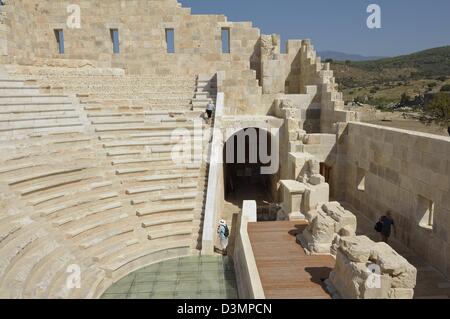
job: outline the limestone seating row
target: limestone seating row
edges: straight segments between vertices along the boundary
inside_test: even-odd
[[[165,183],[166,184],[161,184],[157,185],[153,184],[142,186],[125,186],[126,188],[125,193],[128,195],[140,195],[145,194],[148,196],[153,195],[157,196],[158,195],[162,195],[161,193],[164,191],[174,190],[181,189],[186,189],[188,185],[190,189],[191,183],[179,184],[172,184],[172,185]]]
[[[139,240],[135,238],[127,240],[128,237],[119,237],[121,238],[117,238],[114,242],[108,243],[110,242],[104,244],[101,248],[92,253],[93,257],[92,258],[94,262],[101,262],[107,258],[112,254],[114,254],[121,250],[126,249],[130,249],[130,247],[139,244]]]
[[[94,232],[80,241],[79,246],[82,249],[88,249],[105,250],[104,245],[108,243],[112,242],[117,245],[117,243],[125,242],[129,246],[138,242],[138,240],[135,236],[134,231],[134,226],[125,224],[120,227],[111,229],[107,228]],[[124,241],[124,235],[127,238]],[[109,246],[105,249],[108,250]]]
[[[91,104],[100,102],[110,106],[125,107],[125,106],[132,107],[153,107],[151,108],[159,107],[169,109],[184,109],[188,108],[191,103],[192,98],[169,98],[171,99],[163,98],[132,98],[134,97],[126,98],[103,98],[105,99],[99,98],[90,97],[88,98],[80,98],[80,103],[85,104]]]
[[[57,193],[62,195],[54,198],[47,196],[45,200],[46,206],[42,208],[42,204],[37,211],[42,217],[57,217],[63,214],[65,215],[67,211],[82,209],[85,206],[104,201],[109,199],[113,199],[119,196],[119,193],[115,191],[111,191],[109,188],[104,190],[95,192],[78,192],[71,196],[68,192],[66,193]],[[50,203],[47,203],[52,200],[54,200]],[[41,200],[40,204],[43,202]]]
[[[35,86],[25,86],[22,81],[21,84],[22,85],[18,85],[14,86],[14,85],[5,86],[4,87],[0,79],[0,96],[16,96],[20,94],[21,95],[36,95],[40,93],[39,87]]]
[[[165,165],[160,165],[153,167],[130,167],[121,169],[116,175],[121,175],[120,178],[126,185],[135,186],[144,185],[148,183],[152,183],[167,182],[171,183],[179,181],[188,181],[199,177],[202,166],[199,164],[174,165],[170,163]]]
[[[102,203],[96,207],[90,206],[85,210],[81,210],[77,209],[75,213],[69,215],[65,212],[64,217],[53,220],[52,225],[55,226],[62,226],[96,215],[102,214],[106,212],[114,211],[116,212],[123,207],[123,203],[120,201],[111,201],[113,202]]]
[[[32,95],[26,94],[18,91],[16,95],[8,95],[4,94],[0,95],[0,105],[4,106],[9,105],[16,105],[25,104],[38,103],[36,104],[43,103],[62,103],[67,102],[69,97],[65,95],[50,95],[38,94]]]
[[[43,259],[55,249],[58,247],[58,244],[54,241],[46,230],[36,225],[31,224],[24,229],[8,242],[3,244],[0,248],[0,252],[2,256],[0,263],[0,276],[3,288],[2,293],[8,292],[8,297],[20,297],[20,293],[23,284],[28,276],[32,273],[32,269],[34,265]]]
[[[112,227],[115,225],[120,226],[119,224],[125,223],[130,215],[127,213],[119,211],[120,212],[113,212],[109,214],[102,213],[101,216],[96,216],[86,217],[82,222],[70,227],[70,224],[68,227],[62,226],[67,237],[72,238],[101,227]]]
[[[115,256],[111,256],[109,261],[105,261],[105,264],[101,267],[105,270],[108,277],[112,278],[114,274],[127,265],[144,257],[162,252],[166,257],[171,250],[178,250],[180,249],[185,251],[184,255],[189,253],[191,244],[185,240],[175,240],[173,241],[167,241],[158,245],[153,244],[148,246],[147,249],[139,247],[136,247],[136,249],[131,251],[127,249],[124,251],[120,252]],[[179,255],[183,255],[180,252]]]
[[[104,125],[95,128],[95,131],[99,133],[105,132],[109,132],[132,131],[156,131],[173,130],[177,129],[186,128],[184,123],[183,125],[177,125],[173,124],[169,125],[128,125],[124,124],[110,125],[111,124]],[[205,127],[204,125],[201,127]]]
[[[148,238],[150,240],[151,240],[170,237],[177,236],[191,236],[192,232],[192,228],[191,227],[185,228],[187,227],[179,227],[181,228],[177,228],[166,230],[160,231],[156,231],[149,233]]]
[[[25,88],[26,86],[30,86],[32,85],[26,84],[26,80],[22,78],[23,79],[17,79],[3,78],[4,77],[0,78],[0,88]],[[34,88],[36,86],[31,86]]]
[[[46,258],[43,258],[36,262],[33,267],[33,271],[29,274],[21,289],[22,298],[29,298],[48,297],[48,292],[52,287],[52,280],[59,275],[66,274],[67,266],[76,262],[76,258],[72,250],[65,246],[60,246],[47,255]],[[58,298],[62,298],[61,294]]]
[[[1,108],[0,119],[0,131],[2,135],[6,134],[11,137],[19,131],[26,131],[22,134],[39,131],[46,132],[82,126],[71,98],[65,95],[51,95],[41,94],[36,86],[27,86],[22,80],[0,80],[0,104]]]
[[[36,258],[36,262],[40,261],[41,257],[43,258],[47,253],[51,253],[51,250],[46,250],[48,249],[41,248],[36,246],[35,248],[34,246],[32,251],[38,252],[32,255],[31,256]],[[34,265],[34,263],[29,260],[33,258],[24,257],[22,257],[28,261],[26,262],[21,262],[20,264],[22,268],[19,269],[21,269],[24,267],[21,265],[29,265],[27,269],[31,269],[30,267]],[[19,286],[18,287],[17,291],[20,292],[21,290],[20,286],[21,282],[16,281]],[[15,274],[21,273],[23,275],[24,271],[22,269],[22,272],[16,272],[14,271],[10,273]],[[45,285],[45,287],[53,285],[47,281]],[[64,286],[62,285],[64,284],[59,282],[57,286]],[[57,295],[62,296],[58,292]],[[3,287],[7,285],[5,284],[4,283]],[[24,245],[20,246],[21,247]],[[6,278],[7,279],[10,277]],[[7,286],[10,287],[12,286]]]
[[[168,205],[164,205],[156,206],[150,205],[136,210],[136,214],[139,218],[140,217],[157,214],[169,212],[179,212],[190,211],[194,209],[195,208],[195,204],[187,205],[183,203],[183,204]]]
[[[170,117],[170,111],[162,111],[162,116],[155,110],[149,115],[164,124],[154,125],[153,129],[131,126],[131,130],[125,129],[123,124],[100,124],[99,118],[109,120],[110,116],[91,117],[94,128],[115,127],[112,131],[92,133],[99,138],[103,135],[104,139],[96,142],[92,137],[72,131],[66,134],[50,135],[33,132],[36,143],[30,149],[35,154],[33,160],[7,161],[7,165],[0,173],[1,177],[7,176],[12,190],[23,196],[23,200],[34,209],[33,218],[46,225],[44,234],[32,242],[21,242],[21,233],[25,230],[13,223],[2,231],[1,257],[5,247],[2,242],[10,243],[6,246],[16,252],[14,260],[6,259],[9,269],[21,269],[7,273],[7,282],[1,287],[12,287],[11,293],[18,297],[29,296],[66,297],[91,295],[103,281],[105,272],[113,279],[139,264],[172,256],[185,255],[190,253],[192,245],[191,239],[202,211],[195,203],[200,192],[204,192],[200,182],[204,174],[202,166],[177,166],[167,161],[169,148],[153,149],[151,154],[143,152],[142,146],[152,145],[167,145],[170,130],[177,128],[187,128],[192,131],[192,126],[189,120]],[[83,288],[75,294],[65,288],[67,266],[74,263],[83,267]],[[52,150],[50,154],[63,155],[60,159],[71,158],[63,170],[42,163],[39,159],[39,148]],[[136,226],[141,226],[135,211],[153,203],[153,207],[161,210],[143,218],[143,222],[148,224],[143,236],[139,235]],[[125,190],[134,183],[141,184],[145,187],[166,187],[153,196],[147,194],[127,195]],[[39,105],[34,107],[43,113],[31,113],[45,119],[45,114],[58,111],[57,116],[67,115],[56,108]],[[104,156],[104,161],[96,162],[95,167],[73,165],[80,157],[82,161],[94,160],[99,156]],[[76,149],[66,154],[62,152],[66,143],[79,143]],[[89,114],[106,113],[100,102],[97,110],[88,110]],[[123,119],[118,107],[112,117]],[[45,241],[46,234],[55,235],[55,240]],[[27,226],[32,234],[38,224]],[[166,125],[164,120],[174,121],[177,125]],[[109,159],[107,154],[109,150],[117,152]],[[168,165],[154,166],[157,160]],[[68,106],[70,113],[78,110],[74,107]],[[117,154],[126,150],[134,154]],[[24,245],[30,247],[29,251],[21,249]],[[151,138],[164,140],[159,144]],[[135,142],[129,143],[127,137],[133,138]],[[115,169],[124,174],[114,175]],[[89,280],[93,282],[91,287],[86,287]],[[8,117],[27,119],[26,114],[21,117]],[[28,151],[22,148],[24,155]],[[167,210],[169,206],[176,210]]]
[[[19,192],[23,196],[38,192],[44,191],[50,189],[57,189],[62,190],[65,186],[70,187],[74,187],[70,184],[89,181],[95,178],[96,173],[92,171],[80,171],[76,170],[73,172],[68,172],[61,175],[51,175],[40,178],[36,182],[35,178],[25,182],[16,183],[12,185],[12,189]]]
[[[8,240],[3,241],[0,250],[2,258],[0,260],[0,278],[2,278],[9,269],[11,269],[14,263],[18,258],[20,254],[27,252],[27,248],[39,239],[44,237],[48,235],[47,231],[39,227],[34,227],[34,225],[28,225],[28,226],[15,233],[15,235],[8,238]]]
[[[62,112],[73,112],[77,109],[73,107],[71,103],[67,102],[68,103],[59,103],[51,105],[45,105],[41,104],[37,105],[35,104],[30,106],[18,105],[4,105],[1,109],[0,114],[10,115],[11,114],[42,114]]]
[[[160,191],[156,193],[148,194],[140,193],[142,194],[135,194],[131,200],[130,199],[130,204],[134,206],[139,206],[143,204],[151,203],[154,205],[160,205],[169,204],[184,203],[189,202],[195,199],[198,194],[197,188],[199,186],[197,182],[192,183],[178,184],[176,188],[167,188]]]

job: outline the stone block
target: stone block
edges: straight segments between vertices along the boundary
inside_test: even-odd
[[[334,229],[334,221],[330,217],[323,213],[319,212],[313,219],[306,228],[301,235],[300,241],[310,252],[317,253],[330,253],[331,242],[332,243],[335,236]]]
[[[365,236],[354,236],[350,237],[341,237],[340,244],[336,258],[336,264],[334,270],[330,273],[329,282],[342,298],[363,299],[411,299],[414,294],[414,289],[416,282],[416,269],[401,256],[385,243],[375,243]]]
[[[414,289],[404,288],[394,288],[389,290],[388,297],[390,299],[413,299],[414,293]]]
[[[355,234],[357,225],[357,220],[355,215],[349,211],[344,209],[338,202],[331,202],[322,205],[321,207],[332,219],[336,221],[336,226],[335,231],[342,236],[352,236]]]
[[[325,183],[325,179],[322,175],[318,174],[313,174],[309,179],[309,183],[313,185],[318,185],[324,183]]]
[[[319,203],[321,203],[328,202],[329,198],[329,186],[326,182],[318,185],[312,185],[308,184],[308,190],[305,197],[306,197],[304,209],[306,211],[312,210],[316,209]]]
[[[304,195],[306,191],[306,186],[299,182],[292,180],[282,180],[280,182],[283,189],[283,202],[282,206],[284,213],[288,216],[290,220],[295,219],[305,219],[304,215],[302,213],[304,204]]]
[[[372,252],[372,248],[374,244],[372,240],[365,236],[356,236],[354,237],[345,237],[341,238],[339,250],[352,262],[361,262],[365,263],[368,262]]]

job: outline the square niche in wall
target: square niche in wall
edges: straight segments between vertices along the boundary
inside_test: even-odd
[[[426,229],[431,230],[433,229],[434,209],[434,202],[420,195],[418,195],[417,200],[417,214],[419,221],[419,225],[420,227]]]
[[[357,190],[360,191],[364,192],[365,191],[366,177],[366,171],[360,168],[357,168],[357,179],[356,183],[357,187]]]

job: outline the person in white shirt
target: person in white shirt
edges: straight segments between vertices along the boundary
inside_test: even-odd
[[[221,219],[223,220],[220,220],[219,225],[217,229],[217,233],[218,233],[222,250],[222,253],[225,257],[227,254],[227,250],[229,233],[229,229],[227,224],[225,220]]]
[[[213,102],[210,100],[208,103],[206,110],[206,112],[208,119],[208,125],[209,123],[211,118],[215,107]]]

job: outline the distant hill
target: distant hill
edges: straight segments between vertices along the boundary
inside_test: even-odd
[[[323,60],[330,59],[342,61],[350,60],[351,61],[360,61],[375,60],[384,58],[386,57],[366,56],[355,54],[351,54],[335,51],[320,51],[322,52],[318,52],[318,54],[322,59]]]
[[[332,69],[335,71],[336,81],[345,87],[356,87],[382,83],[388,81],[396,81],[424,79],[425,78],[430,79],[445,76],[450,76],[450,46],[431,49],[407,55],[368,61],[356,61],[349,62],[333,60]]]

